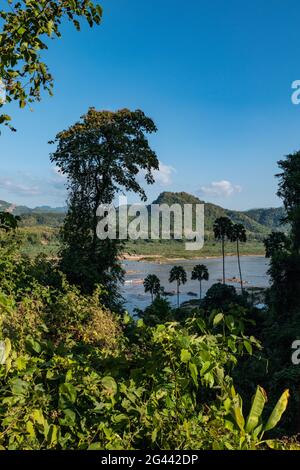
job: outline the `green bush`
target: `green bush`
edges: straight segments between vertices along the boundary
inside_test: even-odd
[[[158,298],[145,315],[145,320],[134,321],[127,313],[122,319],[103,306],[102,297],[111,294],[98,287],[92,295],[82,295],[77,288],[68,284],[53,262],[42,257],[32,260],[19,256],[19,241],[11,234],[2,239],[0,250],[1,275],[0,280],[0,449],[46,449],[248,449],[297,445],[278,441],[264,441],[264,433],[277,425],[287,405],[288,391],[284,392],[271,414],[264,415],[265,391],[258,387],[254,404],[245,420],[241,396],[235,392],[232,377],[233,370],[242,358],[250,356],[261,346],[254,338],[245,335],[244,328],[248,320],[243,318],[245,310],[239,307],[238,314],[216,311],[206,318],[201,318],[196,310],[189,319],[179,322],[169,320],[175,315],[168,303]]]

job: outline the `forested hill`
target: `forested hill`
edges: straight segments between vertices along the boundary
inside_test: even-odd
[[[250,233],[265,235],[273,230],[280,230],[280,221],[284,214],[284,208],[255,209],[246,211],[236,211],[223,208],[220,206],[210,203],[205,203],[205,226],[206,231],[211,232],[216,218],[226,216],[230,218],[235,223],[242,223]],[[162,192],[152,204],[192,204],[203,203],[205,202],[195,196],[185,192],[173,193],[175,192]]]
[[[223,216],[227,216],[235,223],[242,223],[250,233],[265,235],[271,231],[280,229],[280,221],[284,215],[284,208],[255,209],[244,211],[237,211],[226,209],[211,203],[205,203],[205,228],[207,232],[211,232],[216,218]],[[52,208],[48,206],[40,206],[32,209],[25,206],[16,206],[4,201],[0,201],[0,211],[7,210],[16,215],[22,215],[22,220],[21,225],[25,226],[46,225],[51,227],[55,227],[62,224],[66,210],[66,207],[60,207]],[[185,192],[162,192],[152,204],[166,204],[171,205],[177,203],[181,205],[186,203],[193,204],[204,203],[197,197]]]
[[[21,226],[31,227],[34,226],[42,225],[50,227],[56,227],[60,226],[63,222],[65,215],[66,211],[66,207],[57,207],[53,208],[49,206],[41,206],[33,208],[30,208],[26,206],[18,206],[13,204],[6,201],[0,200],[0,211],[7,211],[17,215],[21,216]]]
[[[285,217],[285,212],[283,207],[278,208],[260,209],[252,209],[245,212],[246,215],[257,222],[267,227],[269,227],[275,230],[282,227],[281,220]]]

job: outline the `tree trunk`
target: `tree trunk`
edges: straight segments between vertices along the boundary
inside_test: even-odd
[[[153,291],[151,291],[151,301],[153,304]]]
[[[202,283],[200,279],[200,300],[202,300]]]
[[[177,306],[179,309],[179,283],[177,280]]]
[[[239,240],[237,238],[237,250],[238,264],[240,279],[241,289],[242,295],[243,293],[243,282],[241,269],[240,260],[239,244]]]
[[[225,284],[225,241],[223,237],[222,240],[222,249],[223,265],[223,284]]]

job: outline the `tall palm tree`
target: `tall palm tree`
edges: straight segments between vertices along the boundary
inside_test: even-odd
[[[217,219],[216,219],[214,223],[213,228],[215,239],[220,240],[221,240],[222,246],[223,269],[223,284],[225,284],[225,242],[226,238],[230,238],[231,228],[232,228],[232,224],[231,220],[227,217],[221,217]]]
[[[161,287],[159,278],[154,274],[149,274],[144,280],[143,284],[144,286],[145,292],[150,292],[151,296],[151,300],[153,303],[154,297],[155,294],[156,296],[160,293]]]
[[[185,284],[187,280],[187,277],[186,272],[182,266],[175,266],[171,269],[169,277],[169,282],[171,283],[175,281],[177,282],[177,305],[179,309],[179,288],[181,284]]]
[[[238,262],[239,274],[240,276],[241,290],[243,294],[243,282],[241,269],[240,258],[239,242],[245,243],[247,240],[246,230],[244,226],[241,224],[234,224],[231,229],[230,238],[231,242],[236,242],[236,246]]]
[[[200,284],[200,301],[202,298],[202,281],[204,280],[208,281],[209,277],[209,275],[208,270],[206,266],[202,264],[194,266],[194,267],[192,271],[191,278],[193,280],[198,280]]]

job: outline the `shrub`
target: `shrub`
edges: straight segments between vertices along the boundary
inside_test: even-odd
[[[204,306],[209,309],[215,308],[218,309],[227,310],[231,304],[245,305],[245,299],[237,294],[235,287],[221,283],[217,283],[213,285],[208,290],[204,299]]]

